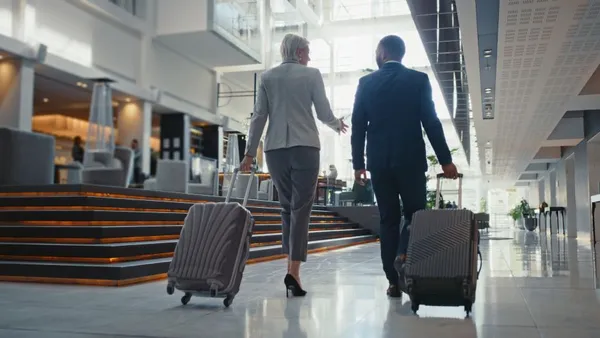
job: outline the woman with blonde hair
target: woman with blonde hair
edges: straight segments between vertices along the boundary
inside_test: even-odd
[[[245,156],[241,166],[241,171],[248,171],[252,164],[267,121],[269,121],[264,144],[267,165],[274,184],[277,189],[281,206],[283,253],[288,256],[288,270],[284,280],[287,295],[291,290],[292,296],[302,296],[306,294],[300,283],[300,263],[306,261],[307,253],[309,224],[318,178],[320,163],[320,143],[318,131],[312,108],[314,104],[317,117],[321,122],[338,132],[345,133],[348,128],[342,119],[335,118],[326,95],[323,78],[319,70],[306,66],[310,60],[308,40],[298,35],[287,34],[282,41],[280,50],[283,62],[262,74],[260,84],[248,134]]]

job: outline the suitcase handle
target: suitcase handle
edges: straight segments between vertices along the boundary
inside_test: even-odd
[[[256,171],[256,166],[252,166],[250,176],[245,192],[242,204],[243,207],[246,207],[249,197],[250,191],[252,184]],[[225,201],[225,203],[229,203],[233,189],[233,188],[238,177],[240,171],[239,167],[234,169],[233,176],[229,184]]]
[[[444,174],[440,173],[436,175],[437,179],[436,190],[436,197],[435,208],[439,208],[440,199],[441,187],[441,181],[444,177]],[[462,210],[462,184],[463,176],[465,176],[461,173],[458,173],[457,177],[459,186],[458,189],[458,208]]]

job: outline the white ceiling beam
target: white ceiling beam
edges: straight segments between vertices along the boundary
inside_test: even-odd
[[[565,107],[566,111],[589,110],[596,110],[600,109],[600,93],[595,95],[581,95],[574,97],[568,101]]]
[[[213,69],[217,72],[222,73],[243,72],[252,72],[261,71],[266,69],[266,66],[263,64],[252,64],[250,65],[232,66],[228,66],[216,67]]]
[[[416,29],[411,14],[401,15],[364,19],[358,19],[338,21],[329,21],[325,22],[319,27],[309,26],[308,35],[308,39],[323,39],[327,41],[340,38],[390,33],[408,31],[413,31]]]
[[[479,45],[478,30],[476,19],[476,0],[456,0],[455,2],[459,21],[463,47],[463,53],[468,80],[471,85],[469,88],[473,116],[472,120],[475,127],[478,147],[480,149],[479,154],[479,163],[482,173],[486,170],[486,162],[484,149],[486,142],[493,140],[496,132],[494,128],[495,122],[492,120],[483,120],[482,101],[480,86],[481,82],[480,75]]]
[[[541,147],[536,154],[533,159],[530,163],[548,163],[555,162],[561,159],[562,154],[560,147]]]
[[[306,1],[302,0],[289,0],[290,4],[291,4],[295,7],[297,11],[308,25],[315,26],[320,26],[322,22],[321,18],[315,12],[309,5]]]

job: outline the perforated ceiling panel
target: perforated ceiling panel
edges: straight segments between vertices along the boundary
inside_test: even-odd
[[[523,171],[565,112],[564,104],[572,97],[576,96],[597,67],[600,60],[600,0],[509,0],[500,2],[500,13],[498,51],[496,113],[496,136],[493,143],[493,174],[500,179],[516,180],[519,173]]]

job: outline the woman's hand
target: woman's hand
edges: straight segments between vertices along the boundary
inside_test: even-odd
[[[348,127],[349,126],[344,123],[343,119],[340,119],[340,133],[345,134],[347,131]]]
[[[243,172],[247,172],[251,171],[254,159],[254,157],[247,155],[246,154],[243,160],[240,165],[240,171]]]

